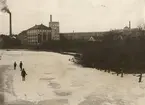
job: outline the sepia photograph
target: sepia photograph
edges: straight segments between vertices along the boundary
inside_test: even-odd
[[[0,0],[0,105],[145,105],[145,18],[145,0]]]

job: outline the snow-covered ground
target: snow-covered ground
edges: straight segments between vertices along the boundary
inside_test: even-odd
[[[26,105],[32,105],[31,101],[32,102],[38,105],[95,105],[145,105],[145,86],[144,77],[142,83],[138,83],[138,77],[131,75],[126,75],[122,78],[118,76],[103,72],[95,69],[85,68],[76,65],[69,61],[72,56],[49,52],[45,52],[23,51],[8,51],[0,50],[0,56],[2,53],[2,58],[0,61],[0,65],[11,65],[5,73],[5,101],[11,103],[17,102],[18,103],[26,101],[30,103]],[[13,64],[14,60],[18,62],[23,61],[25,69],[28,75],[25,82],[21,80],[20,71],[19,67],[15,70],[13,70]],[[17,104],[12,104],[15,105]]]

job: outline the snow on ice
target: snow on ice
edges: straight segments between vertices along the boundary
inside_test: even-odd
[[[5,103],[11,103],[11,105],[19,105],[23,103],[27,103],[27,105],[32,105],[33,102],[37,105],[49,105],[47,104],[54,105],[145,105],[145,86],[144,77],[142,83],[138,83],[138,77],[131,75],[126,75],[122,78],[119,76],[114,75],[94,69],[86,68],[76,65],[68,60],[73,56],[58,54],[59,53],[47,52],[21,51],[22,50],[14,51],[10,51],[0,50],[0,54],[2,55],[0,62],[0,66],[5,65],[11,65],[5,72]],[[21,60],[24,64],[24,67],[28,75],[26,77],[26,81],[22,81],[20,73],[21,74],[19,66],[15,71],[13,68],[13,64],[15,60],[18,65]]]

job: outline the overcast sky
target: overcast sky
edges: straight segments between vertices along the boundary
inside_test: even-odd
[[[144,22],[144,6],[145,0],[7,0],[7,3],[11,12],[12,12],[13,22],[13,33],[17,34],[18,33],[35,25],[36,24],[41,24],[41,23],[48,26],[48,23],[50,19],[49,15],[52,14],[53,16],[53,20],[55,21],[59,21],[60,23],[60,32],[73,32],[73,30],[76,32],[98,31],[110,30],[111,29],[118,28],[122,28],[127,25],[129,20],[132,22],[132,27],[135,27],[140,24]],[[7,34],[9,33],[9,26],[8,21],[9,23],[9,18],[8,14],[0,12],[0,33]]]

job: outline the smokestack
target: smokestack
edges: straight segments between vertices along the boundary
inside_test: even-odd
[[[50,22],[52,22],[52,15],[50,15]]]
[[[12,34],[12,18],[11,13],[9,9],[5,4],[5,2],[3,4],[4,6],[1,10],[1,11],[9,14],[9,33],[11,37]],[[5,0],[4,0],[4,1],[5,1]]]
[[[131,21],[129,21],[129,29],[131,29]]]
[[[9,13],[9,23],[10,21],[9,26],[10,24],[9,31],[11,33],[9,33],[11,37],[12,33],[12,16],[10,11]]]

